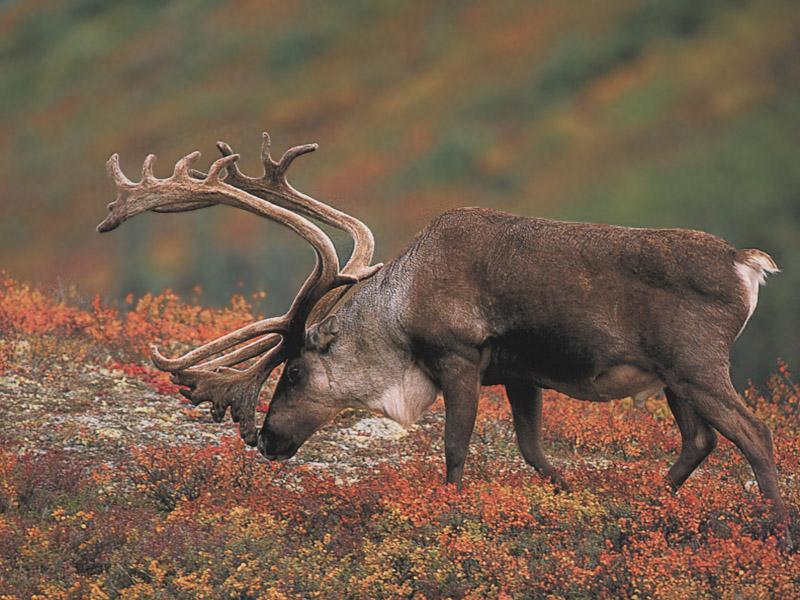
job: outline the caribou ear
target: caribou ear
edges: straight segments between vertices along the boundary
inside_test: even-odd
[[[339,326],[338,319],[335,314],[331,314],[322,321],[309,328],[306,333],[305,347],[320,352],[326,351],[339,333]]]

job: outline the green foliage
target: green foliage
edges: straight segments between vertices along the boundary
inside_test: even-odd
[[[790,134],[800,121],[800,71],[796,60],[800,30],[798,4],[776,0],[694,0],[583,3],[300,2],[270,6],[198,0],[177,3],[76,1],[64,3],[5,3],[0,10],[0,172],[4,218],[0,220],[0,265],[25,279],[74,281],[90,293],[158,292],[167,285],[185,293],[199,283],[213,302],[224,303],[233,290],[269,289],[275,306],[283,306],[311,260],[309,252],[275,226],[247,225],[253,217],[222,210],[174,217],[143,215],[107,237],[91,233],[111,198],[102,165],[112,152],[120,152],[125,170],[133,177],[147,152],[159,154],[158,174],[166,175],[175,159],[198,147],[209,162],[216,139],[226,139],[241,155],[244,170],[257,173],[258,131],[270,128],[277,151],[297,142],[320,141],[321,151],[292,167],[292,182],[370,223],[377,237],[380,261],[391,259],[436,212],[459,205],[486,205],[527,214],[645,225],[679,225],[711,230],[742,246],[759,246],[776,256],[784,270],[763,292],[758,313],[737,346],[737,372],[762,379],[776,354],[800,361],[796,327],[798,274],[790,261],[800,250],[797,180],[798,149]]]
[[[532,78],[521,91],[518,86],[501,89],[481,97],[477,107],[479,115],[488,120],[498,117],[508,119],[508,110],[518,118],[523,118],[559,102],[574,100],[587,84],[637,59],[647,47],[701,34],[708,22],[721,11],[740,2],[734,1],[695,2],[691,0],[681,0],[670,2],[648,0],[637,4],[630,12],[622,15],[612,31],[599,33],[590,31],[566,32],[553,47],[539,67],[531,72]]]
[[[321,34],[302,30],[290,30],[277,38],[271,45],[267,53],[267,65],[270,71],[278,75],[300,68],[310,60],[319,55],[324,49],[326,45],[325,36]]]

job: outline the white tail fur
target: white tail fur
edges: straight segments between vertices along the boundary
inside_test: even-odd
[[[764,285],[768,274],[780,272],[778,266],[768,254],[760,250],[754,249],[748,249],[739,251],[735,265],[736,271],[741,280],[745,290],[748,307],[748,315],[737,336],[741,334],[750,318],[754,312],[757,305],[759,286]]]

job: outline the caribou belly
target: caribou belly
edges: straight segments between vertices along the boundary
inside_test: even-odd
[[[592,377],[568,382],[551,380],[545,376],[534,376],[541,385],[554,389],[576,399],[595,401],[606,401],[630,397],[640,400],[644,400],[661,391],[666,386],[657,375],[634,365],[622,364],[607,368]]]

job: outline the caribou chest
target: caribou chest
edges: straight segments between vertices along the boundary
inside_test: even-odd
[[[368,408],[376,411],[404,426],[409,426],[418,420],[424,412],[436,400],[437,389],[435,385],[420,368],[413,364],[405,366],[399,378],[391,383],[376,399],[368,403]]]

